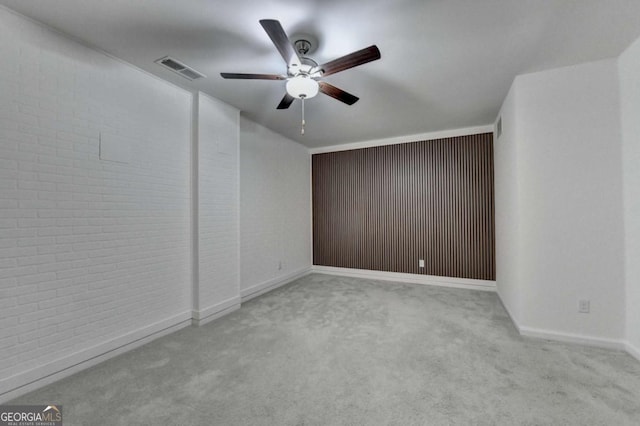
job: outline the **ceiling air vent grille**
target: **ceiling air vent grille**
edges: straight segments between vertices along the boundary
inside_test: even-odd
[[[174,72],[191,81],[202,78],[206,77],[204,74],[200,73],[192,68],[168,56],[166,56],[155,61],[157,64],[161,65]]]

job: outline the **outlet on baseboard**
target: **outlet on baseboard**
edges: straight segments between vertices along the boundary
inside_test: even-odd
[[[419,259],[419,268],[424,268],[425,266],[425,260],[423,259]]]
[[[579,300],[578,308],[578,312],[581,313],[590,313],[590,301],[588,300]]]

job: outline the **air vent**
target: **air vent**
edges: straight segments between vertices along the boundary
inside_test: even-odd
[[[203,78],[204,76],[191,69],[187,68],[183,69],[185,70],[179,71],[183,76],[184,76],[189,79],[194,80],[199,78]]]
[[[157,64],[161,65],[174,72],[191,81],[202,78],[206,77],[205,75],[168,56],[166,56],[155,61]]]

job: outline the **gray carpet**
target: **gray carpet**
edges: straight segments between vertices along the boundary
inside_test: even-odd
[[[480,425],[640,425],[640,363],[622,352],[522,338],[518,335],[496,295],[492,293],[316,275],[311,275],[244,304],[242,309],[200,328],[190,327],[13,401],[17,403],[59,403],[64,405],[65,425]]]

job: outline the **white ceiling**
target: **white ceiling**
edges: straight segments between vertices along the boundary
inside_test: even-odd
[[[235,0],[231,1],[191,0],[0,0],[1,4],[86,42],[160,77],[191,90],[200,90],[239,108],[249,118],[310,147],[315,147],[489,124],[493,122],[514,77],[519,74],[617,56],[640,35],[640,0],[634,0],[295,0]],[[298,100],[287,110],[275,110],[284,93],[284,81],[223,80],[219,72],[285,73],[284,62],[258,22],[262,18],[279,19],[287,34],[312,33],[321,44],[312,56],[320,64],[376,43],[383,59],[327,77],[327,81],[361,98],[351,107],[321,94],[306,102],[306,135],[300,136],[300,106]],[[192,83],[155,64],[155,60],[168,54],[205,74],[209,77]]]

